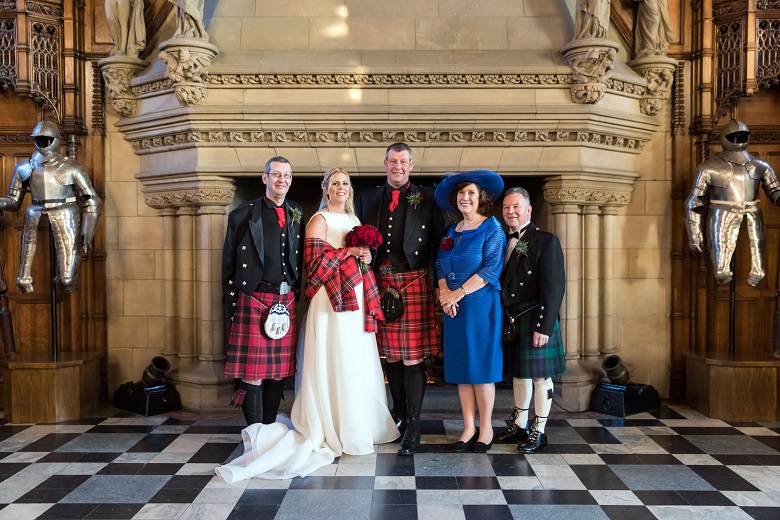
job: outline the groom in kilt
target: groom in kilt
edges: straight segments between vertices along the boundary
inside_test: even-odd
[[[433,262],[444,228],[443,214],[435,204],[433,189],[416,185],[410,182],[409,176],[414,164],[410,147],[404,143],[394,143],[387,148],[384,163],[388,181],[381,186],[363,191],[355,199],[356,216],[365,224],[375,225],[383,235],[383,241],[372,262],[380,291],[396,291],[402,300],[403,313],[393,320],[390,313],[385,312],[386,321],[376,334],[380,353],[386,357],[385,372],[393,403],[392,412],[396,425],[403,434],[398,454],[411,455],[417,452],[420,446],[420,414],[427,380],[424,357],[439,354],[439,347],[435,327],[434,298],[429,267]]]
[[[502,214],[509,231],[502,275],[502,298],[505,309],[505,327],[514,327],[514,337],[503,344],[505,373],[512,375],[515,408],[510,418],[512,424],[508,429],[496,436],[496,442],[517,443],[521,453],[534,453],[548,445],[544,427],[552,406],[553,390],[552,378],[565,372],[565,360],[558,316],[565,289],[564,259],[560,242],[554,234],[540,230],[531,221],[532,209],[528,192],[520,187],[507,190],[503,199]],[[536,416],[531,427],[527,425],[532,394]]]
[[[242,409],[247,425],[258,423],[269,424],[275,422],[283,392],[283,378],[295,374],[297,337],[296,304],[299,295],[302,264],[302,211],[299,204],[285,199],[292,181],[292,169],[288,159],[278,156],[270,159],[265,165],[262,180],[266,187],[264,196],[241,204],[229,214],[222,259],[223,302],[231,320],[226,355],[225,377],[236,379],[237,387],[230,404]]]

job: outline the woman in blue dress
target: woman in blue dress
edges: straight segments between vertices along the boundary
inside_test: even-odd
[[[487,452],[493,445],[492,413],[495,399],[495,383],[502,380],[502,352],[501,345],[502,311],[500,296],[500,281],[506,238],[498,219],[489,215],[490,207],[503,191],[503,181],[497,173],[485,169],[450,175],[444,178],[436,188],[435,201],[446,211],[462,213],[463,220],[450,226],[441,241],[436,263],[436,274],[439,291],[439,300],[444,312],[444,361],[446,382],[457,384],[464,421],[464,430],[452,449],[458,453],[472,448],[476,452]],[[481,428],[476,428],[476,413],[478,409]]]

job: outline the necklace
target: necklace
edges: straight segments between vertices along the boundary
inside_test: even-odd
[[[463,224],[461,229],[459,233],[461,233],[467,230],[472,230],[479,226],[486,219],[482,218],[484,219],[471,221],[468,222],[465,220],[462,221]],[[471,224],[473,221],[474,225],[472,226]]]

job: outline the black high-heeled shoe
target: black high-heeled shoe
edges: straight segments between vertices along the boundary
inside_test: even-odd
[[[480,442],[476,442],[474,445],[473,450],[475,453],[487,453],[491,449],[495,439],[495,434],[488,444]]]
[[[479,436],[479,430],[477,430],[475,434],[467,441],[460,441],[460,440],[453,444],[452,449],[453,452],[464,452],[471,448],[477,441]]]

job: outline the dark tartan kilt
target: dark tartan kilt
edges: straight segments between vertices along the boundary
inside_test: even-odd
[[[546,345],[540,348],[533,348],[533,334],[536,324],[534,311],[530,311],[520,316],[517,320],[519,335],[513,343],[503,343],[504,361],[504,373],[512,377],[522,379],[547,378],[559,376],[566,371],[564,348],[560,331],[559,323],[557,319],[553,331]]]
[[[427,268],[406,273],[379,274],[378,285],[380,290],[388,286],[395,288],[403,297],[403,315],[390,323],[382,323],[377,333],[377,340],[380,353],[390,359],[414,360],[429,356],[438,355],[440,349],[436,332],[433,295]]]
[[[296,306],[293,292],[284,295],[256,292],[250,297],[240,291],[229,335],[225,373],[225,378],[264,379],[280,379],[294,374],[296,365],[297,325],[296,320]],[[285,336],[277,340],[269,339],[262,328],[271,306],[279,302],[285,304],[290,314],[290,328]]]

